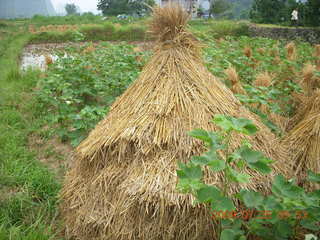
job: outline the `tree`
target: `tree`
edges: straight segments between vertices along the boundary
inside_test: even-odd
[[[306,25],[313,26],[320,26],[320,1],[318,0],[308,0],[305,4],[304,13],[305,21]]]
[[[78,7],[73,3],[69,4],[67,4],[65,5],[65,9],[67,13],[67,15],[74,15],[78,14]]]
[[[278,23],[284,19],[285,19],[286,0],[254,0],[251,11],[250,12],[250,17],[254,22],[263,23]]]
[[[129,14],[136,13],[141,14],[147,12],[150,10],[148,6],[152,6],[155,4],[154,0],[99,0],[98,5],[98,9],[102,11],[104,15],[108,15]]]
[[[224,0],[213,0],[215,1],[211,1],[210,6],[209,12],[218,18],[223,16],[227,11],[231,9],[231,5],[228,1]]]

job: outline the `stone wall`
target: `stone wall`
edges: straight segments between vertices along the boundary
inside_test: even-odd
[[[275,39],[299,40],[306,41],[312,44],[319,44],[320,42],[320,29],[304,28],[300,27],[296,28],[290,28],[280,27],[282,28],[263,27],[255,25],[250,25],[248,31],[249,29],[249,35],[252,37],[263,37]]]

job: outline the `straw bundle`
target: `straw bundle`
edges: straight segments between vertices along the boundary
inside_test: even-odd
[[[264,73],[259,73],[256,78],[254,82],[254,85],[258,87],[267,87],[271,86],[272,82],[272,78],[268,72],[262,72]]]
[[[287,59],[291,61],[292,61],[296,60],[297,56],[296,50],[296,46],[295,46],[294,42],[289,42],[291,43],[288,43],[285,47],[287,51]]]
[[[177,161],[188,162],[191,156],[202,154],[205,149],[202,143],[188,136],[187,132],[195,128],[201,128],[213,131],[218,129],[210,120],[214,114],[220,113],[251,119],[261,130],[254,136],[246,137],[237,133],[229,143],[233,149],[239,146],[244,139],[251,141],[254,148],[262,151],[268,156],[279,161],[274,166],[274,173],[284,173],[286,169],[284,152],[274,148],[275,137],[264,125],[257,121],[255,116],[243,107],[228,88],[220,82],[206,69],[201,60],[199,44],[186,29],[188,14],[176,5],[167,5],[163,8],[154,7],[151,31],[159,38],[151,60],[144,68],[140,76],[112,106],[106,118],[102,120],[76,150],[74,167],[68,172],[61,195],[62,201],[61,207],[68,236],[83,240],[92,239],[98,240],[159,239],[203,239],[215,239],[215,230],[209,212],[201,205],[193,206],[193,197],[175,192]],[[268,190],[272,176],[262,176],[254,171],[245,168],[245,171],[252,176],[252,182],[240,186],[234,185],[228,191],[233,193],[241,188],[259,189],[265,192]],[[223,180],[223,175],[206,172],[205,182],[219,185]]]
[[[293,128],[283,140],[282,144],[290,149],[290,153],[292,161],[291,163],[296,175],[301,183],[307,187],[311,185],[305,185],[303,181],[307,174],[307,170],[311,170],[315,172],[320,172],[320,106],[320,90],[317,90],[309,100],[304,110],[304,116],[302,116],[302,120]]]
[[[235,94],[246,94],[245,90],[243,89],[239,80],[239,77],[237,73],[235,68],[234,67],[230,67],[225,70],[225,74],[226,74],[228,79],[231,83],[231,91]]]
[[[257,51],[259,53],[262,55],[264,55],[266,53],[266,49],[264,48],[258,48]]]
[[[252,56],[252,49],[248,46],[246,46],[243,51],[245,56],[249,58],[253,57]]]
[[[315,45],[315,57],[317,58],[316,61],[316,67],[317,71],[320,71],[320,44],[316,44],[318,45]]]
[[[293,128],[304,119],[305,119],[307,115],[311,112],[316,112],[318,109],[320,112],[320,107],[318,107],[317,97],[319,92],[319,90],[315,90],[310,97],[304,94],[299,94],[297,93],[293,94],[294,100],[297,102],[298,108],[295,115],[290,119],[289,128],[287,129],[291,130]]]
[[[269,116],[267,117],[283,131],[285,131],[287,125],[289,120],[287,118],[275,113],[271,112],[269,106],[265,104],[261,104],[263,105],[260,105],[260,111],[265,114]],[[268,87],[272,85],[272,77],[268,72],[264,72],[258,74],[253,84],[258,87]],[[257,107],[257,104],[253,105],[253,106]]]
[[[316,79],[314,78],[314,74],[315,68],[312,64],[308,63],[303,67],[302,73],[302,77],[301,86],[307,96],[310,96],[313,92],[316,87]]]

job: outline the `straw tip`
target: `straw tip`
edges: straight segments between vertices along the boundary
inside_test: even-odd
[[[186,31],[187,23],[190,17],[189,13],[186,12],[180,4],[170,2],[163,7],[156,6],[152,8],[152,20],[150,26],[150,32],[154,35],[160,38],[161,41],[172,40],[178,35]]]

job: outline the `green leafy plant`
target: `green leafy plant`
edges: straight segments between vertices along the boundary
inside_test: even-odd
[[[213,120],[213,123],[220,127],[222,131],[216,132],[208,132],[201,129],[197,129],[190,132],[189,135],[203,141],[208,149],[202,156],[193,156],[190,162],[186,163],[179,163],[179,168],[177,172],[179,180],[177,187],[180,192],[193,194],[196,199],[196,203],[205,204],[211,211],[213,215],[218,213],[214,220],[219,228],[220,240],[242,240],[246,239],[251,235],[259,236],[263,239],[289,239],[299,233],[302,229],[315,232],[319,231],[320,203],[320,191],[308,192],[295,184],[294,180],[287,180],[281,175],[275,177],[272,187],[272,194],[265,196],[258,192],[246,190],[242,190],[238,193],[229,195],[227,190],[231,183],[248,183],[251,177],[243,171],[246,167],[256,171],[262,174],[267,174],[271,172],[271,160],[264,156],[261,152],[253,150],[249,142],[245,141],[239,148],[231,150],[229,146],[231,134],[235,132],[247,135],[252,135],[257,132],[257,128],[250,120],[221,115],[216,115]],[[208,185],[203,182],[204,168],[206,168],[210,171],[217,172],[223,172],[224,179],[221,186]],[[233,199],[238,199],[250,214],[252,215],[244,219],[234,205]],[[319,183],[320,174],[310,172],[308,180]],[[266,216],[262,219],[258,217],[261,212]],[[221,152],[224,153],[222,158]]]
[[[72,145],[77,146],[82,139],[86,136],[87,132],[93,128],[98,121],[102,119],[108,111],[108,106],[113,102],[115,98],[121,94],[138,75],[144,63],[144,55],[133,51],[133,46],[125,44],[111,45],[113,44],[102,44],[95,47],[91,44],[87,44],[80,48],[67,48],[68,56],[66,57],[63,53],[59,54],[59,60],[52,64],[47,72],[47,76],[40,81],[38,85],[39,89],[37,93],[38,100],[46,114],[48,122],[56,126],[55,131],[63,141],[71,141]]]

